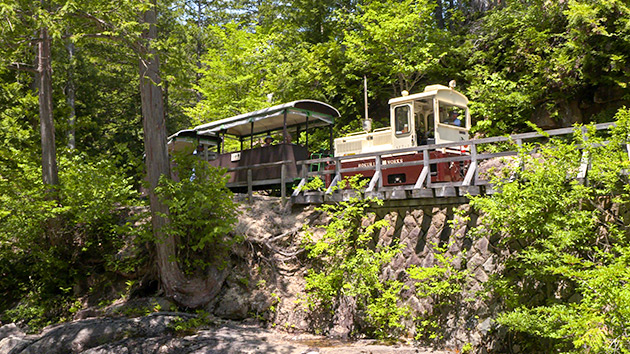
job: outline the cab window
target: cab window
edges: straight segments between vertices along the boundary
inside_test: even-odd
[[[465,109],[457,106],[441,103],[440,102],[439,113],[440,123],[447,124],[455,126],[466,127],[465,116]]]
[[[409,133],[410,125],[410,120],[411,110],[409,105],[395,107],[394,112],[395,124],[395,129],[396,135],[404,135]]]
[[[418,144],[421,145],[428,144],[428,139],[433,137],[434,118],[433,111],[433,99],[422,99],[414,101],[415,117],[416,135],[418,140]]]

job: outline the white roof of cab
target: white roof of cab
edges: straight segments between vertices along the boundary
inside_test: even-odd
[[[468,105],[468,98],[461,93],[450,88],[442,85],[430,85],[425,88],[424,92],[419,93],[411,95],[394,98],[390,99],[388,103],[391,105],[394,104],[404,102],[436,96],[440,99],[454,103],[464,105]]]
[[[252,128],[251,123],[254,123],[253,133],[255,134],[282,129],[284,125],[284,115],[286,111],[286,123],[287,127],[304,124],[308,121],[309,127],[314,127],[333,124],[335,118],[340,116],[338,110],[328,104],[314,100],[299,100],[267,108],[200,125],[192,129],[199,134],[218,133],[223,131],[227,134],[238,136],[249,136],[252,132]]]

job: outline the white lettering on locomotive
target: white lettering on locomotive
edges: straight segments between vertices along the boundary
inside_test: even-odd
[[[402,158],[398,158],[396,159],[388,160],[384,160],[382,161],[383,165],[391,164],[395,164],[402,163],[404,162]],[[375,162],[371,161],[369,162],[363,162],[358,164],[357,167],[361,168],[362,167],[371,167],[375,166]]]
[[[375,165],[375,163],[373,162],[367,162],[363,163],[359,163],[358,166],[359,167],[370,167]]]
[[[403,163],[403,159],[401,158],[397,158],[399,159],[385,160],[382,162],[385,164],[394,164]]]

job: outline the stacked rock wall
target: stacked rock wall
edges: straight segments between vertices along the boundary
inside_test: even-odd
[[[386,244],[398,242],[404,245],[402,252],[386,267],[384,272],[389,278],[403,280],[408,289],[400,296],[412,310],[412,317],[432,318],[438,328],[435,339],[437,345],[458,349],[470,342],[480,352],[501,350],[496,332],[491,318],[500,305],[500,301],[488,298],[483,286],[498,269],[497,263],[501,256],[498,239],[489,239],[486,235],[474,239],[468,231],[478,226],[478,217],[470,212],[469,204],[447,204],[436,207],[426,206],[396,208],[392,207],[376,209],[377,218],[387,219],[393,227],[381,230],[378,242]],[[433,298],[419,297],[415,290],[415,280],[409,278],[406,271],[410,266],[431,267],[438,263],[435,256],[436,248],[447,249],[444,255],[451,260],[455,269],[466,273],[463,283],[463,292],[457,296],[446,299],[447,303],[435,306]],[[412,329],[410,336],[422,335],[421,330],[409,323],[407,327]]]

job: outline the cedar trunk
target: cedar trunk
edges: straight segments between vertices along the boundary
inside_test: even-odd
[[[149,191],[153,233],[156,240],[156,249],[157,265],[162,289],[166,296],[182,306],[190,308],[197,308],[205,305],[216,296],[225,277],[224,273],[214,269],[209,272],[204,279],[190,279],[185,276],[175,259],[176,253],[176,238],[167,233],[165,228],[168,224],[169,211],[167,206],[161,202],[155,193],[155,189],[161,176],[170,177],[170,167],[166,139],[165,114],[162,90],[160,86],[159,63],[159,57],[153,48],[147,47],[142,51],[139,65],[145,151],[147,175],[150,187]],[[149,30],[144,33],[147,44],[157,38],[156,12],[152,9],[143,14],[144,22],[150,24]]]
[[[38,88],[41,142],[42,154],[42,176],[44,184],[50,187],[53,187],[59,184],[56,157],[55,134],[52,104],[52,79],[51,56],[51,39],[48,33],[48,29],[44,26],[40,31],[40,40],[38,44]]]
[[[439,29],[444,29],[445,27],[443,9],[443,5],[442,0],[436,0],[435,16],[436,18],[437,25]]]
[[[73,42],[69,41],[66,45],[67,50],[69,58],[69,66],[67,79],[68,81],[66,87],[66,100],[70,110],[68,117],[68,131],[67,135],[68,139],[68,149],[74,150],[76,146],[75,137],[76,116],[75,103],[75,88],[74,81],[75,61],[74,57],[75,51],[75,47]]]

